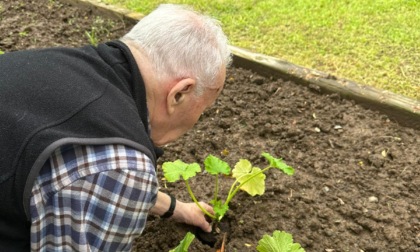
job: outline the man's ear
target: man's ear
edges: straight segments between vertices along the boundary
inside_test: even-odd
[[[186,78],[179,81],[174,85],[173,86],[169,92],[167,98],[167,104],[168,114],[172,114],[176,108],[184,102],[190,95],[194,95],[194,90],[196,83],[195,79],[190,78]]]

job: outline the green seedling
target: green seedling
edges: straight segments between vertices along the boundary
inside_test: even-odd
[[[299,243],[295,243],[294,244],[292,235],[286,232],[277,230],[273,232],[273,236],[265,235],[264,235],[262,239],[260,239],[256,248],[258,252],[305,252],[305,251],[301,246]]]
[[[188,232],[184,238],[176,248],[170,250],[169,252],[188,252],[189,247],[193,240],[194,240],[195,236],[195,235],[189,232]]]
[[[205,169],[207,173],[215,177],[214,195],[212,200],[210,202],[213,206],[215,214],[211,214],[200,205],[191,188],[189,183],[189,179],[195,177],[198,172],[201,172],[201,168],[199,164],[195,163],[187,164],[180,160],[177,160],[173,162],[166,162],[162,165],[165,179],[169,182],[175,182],[181,179],[185,181],[186,187],[191,198],[204,213],[212,219],[218,221],[222,219],[229,208],[229,204],[233,197],[237,194],[240,189],[252,196],[261,195],[265,192],[265,172],[274,167],[288,175],[294,175],[294,169],[286,164],[282,159],[274,157],[267,153],[262,153],[262,156],[269,162],[268,166],[262,169],[255,167],[246,159],[240,159],[235,165],[232,171],[228,163],[212,155],[207,156],[204,162]],[[223,202],[219,197],[219,179],[220,175],[230,176],[235,179],[232,184],[225,200]]]
[[[23,31],[19,32],[19,34],[20,37],[24,37],[28,36],[28,32],[26,31]]]
[[[258,242],[256,249],[259,252],[306,252],[299,243],[293,243],[293,237],[291,234],[284,231],[279,231],[274,231],[272,236],[265,234]],[[188,252],[189,247],[194,239],[195,239],[195,235],[189,232],[188,232],[184,238],[177,247],[168,252]]]
[[[98,35],[97,37],[97,32],[95,27],[92,27],[91,31],[90,32],[86,31],[85,30],[85,34],[88,38],[90,44],[94,46],[97,46],[99,42]]]

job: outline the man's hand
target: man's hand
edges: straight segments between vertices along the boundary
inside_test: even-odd
[[[211,224],[206,219],[204,213],[200,209],[195,203],[186,203],[179,201],[177,201],[173,217],[172,218],[176,221],[199,227],[206,232],[211,232],[212,228],[211,229]],[[209,205],[203,202],[199,202],[202,207],[210,213],[214,214],[213,208]]]
[[[204,214],[198,206],[194,203],[187,203],[177,200],[176,203],[173,215],[171,218],[176,221],[199,227],[206,232],[211,232],[211,225],[206,219]],[[161,216],[169,209],[171,200],[169,195],[162,192],[158,192],[157,200],[155,205],[150,211],[150,213],[156,215]],[[200,205],[211,214],[214,214],[213,208],[209,205],[203,202],[200,202]]]

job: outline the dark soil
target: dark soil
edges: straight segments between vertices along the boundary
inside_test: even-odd
[[[420,132],[409,128],[402,127],[382,114],[365,109],[351,101],[342,99],[339,95],[324,95],[291,82],[278,79],[265,78],[253,72],[237,68],[231,68],[228,73],[225,89],[214,107],[205,112],[195,128],[176,142],[165,147],[165,154],[160,162],[181,159],[185,161],[202,163],[207,154],[217,155],[233,165],[241,158],[249,159],[255,166],[263,167],[267,164],[260,156],[261,151],[265,151],[282,158],[297,170],[295,175],[290,177],[273,170],[267,172],[266,193],[262,196],[251,197],[240,192],[232,202],[231,209],[225,219],[231,228],[227,236],[227,251],[254,251],[258,240],[265,234],[270,234],[275,230],[283,230],[293,234],[295,241],[300,243],[308,251],[349,251],[353,252],[398,251],[420,251],[420,213],[419,209],[420,193]],[[108,20],[88,10],[83,10],[55,1],[0,0],[0,50],[7,51],[54,46],[77,46],[89,43],[85,32],[96,31],[95,36],[102,41],[120,37],[130,26],[119,20]],[[150,217],[145,232],[139,237],[135,251],[166,251],[176,246],[185,234],[187,227],[167,220]],[[194,191],[200,200],[208,201],[211,197],[211,181],[202,173],[191,182]],[[190,201],[183,183],[167,184],[162,181],[163,190],[170,192],[185,201]],[[190,251],[215,251],[195,238]],[[222,193],[226,193],[228,180],[224,178]],[[223,157],[220,152],[230,153]]]

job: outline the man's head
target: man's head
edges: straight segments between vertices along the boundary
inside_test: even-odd
[[[145,80],[148,91],[148,103],[152,132],[152,139],[156,145],[162,145],[177,139],[194,125],[203,111],[213,103],[222,90],[226,72],[226,67],[231,63],[231,56],[227,38],[223,32],[218,21],[195,12],[185,7],[177,5],[165,4],[159,7],[141,20],[128,34],[123,37],[123,41],[133,43],[149,61],[153,77]]]

